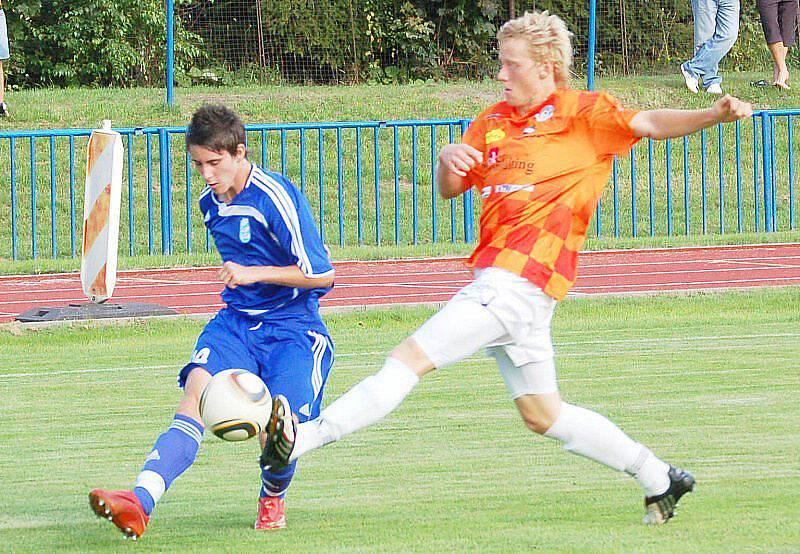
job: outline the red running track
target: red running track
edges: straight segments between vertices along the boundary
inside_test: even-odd
[[[715,289],[800,285],[800,244],[764,245],[586,252],[580,254],[579,277],[570,295],[623,295]],[[471,280],[471,275],[462,258],[392,261],[336,262],[336,287],[321,300],[323,308],[341,308],[374,305],[438,303],[446,301],[460,288]],[[185,314],[211,314],[222,306],[219,295],[221,287],[216,277],[217,268],[166,269],[119,272],[113,302],[151,302],[171,307]],[[57,306],[86,301],[78,274],[49,274],[33,276],[0,276],[0,323],[12,321],[16,315],[29,309]]]

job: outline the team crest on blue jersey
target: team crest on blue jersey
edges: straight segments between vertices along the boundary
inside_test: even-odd
[[[239,229],[239,238],[242,243],[248,243],[251,238],[251,228],[250,230],[249,218],[244,217],[240,220]]]

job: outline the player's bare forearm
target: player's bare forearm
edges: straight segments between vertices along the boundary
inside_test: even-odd
[[[332,286],[334,279],[334,272],[332,271],[324,276],[318,277],[307,277],[297,265],[284,266],[245,266],[231,262],[225,262],[219,273],[221,281],[227,286],[231,288],[241,285],[247,285],[257,283],[264,283],[301,288],[326,288]]]
[[[666,109],[643,111],[635,115],[631,121],[630,125],[636,136],[656,139],[677,138],[720,123],[732,122],[752,116],[752,108],[750,104],[733,97],[726,95],[714,103],[711,108],[696,110],[688,110]]]
[[[466,175],[482,162],[483,155],[481,151],[465,143],[445,145],[439,153],[437,168],[437,187],[441,196],[446,199],[452,198],[461,194],[468,189],[465,182]]]
[[[449,199],[457,196],[463,193],[465,189],[464,184],[464,177],[457,175],[449,170],[440,160],[437,165],[437,186],[440,196],[446,199]]]
[[[713,110],[710,108],[698,110],[686,110],[664,109],[639,112],[635,115],[630,124],[636,136],[656,139],[677,138],[718,123]]]

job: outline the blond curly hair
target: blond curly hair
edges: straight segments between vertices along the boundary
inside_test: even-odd
[[[573,35],[561,18],[546,11],[527,12],[522,16],[511,20],[502,25],[497,34],[497,38],[500,43],[506,40],[519,38],[526,41],[531,58],[537,63],[550,62],[553,66],[556,85],[563,88],[568,85],[573,56],[573,51],[571,41]]]

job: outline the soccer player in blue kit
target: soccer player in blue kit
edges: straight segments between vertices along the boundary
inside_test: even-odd
[[[207,184],[199,199],[201,211],[223,261],[219,276],[225,287],[221,296],[227,307],[222,308],[201,332],[189,363],[181,369],[178,381],[184,392],[170,427],[157,439],[132,490],[92,490],[89,495],[91,507],[97,515],[108,519],[128,537],[137,538],[144,532],[154,506],[175,479],[194,463],[204,431],[199,412],[199,399],[204,388],[214,374],[230,368],[244,368],[261,377],[273,395],[286,395],[301,420],[312,419],[319,415],[324,385],[333,362],[333,345],[319,313],[319,298],[331,289],[335,273],[313,219],[309,205],[300,191],[285,176],[265,171],[246,159],[245,128],[235,113],[222,105],[204,105],[195,112],[186,133],[187,148],[193,163]],[[261,488],[255,530],[285,528],[284,496],[296,468],[292,463],[279,471],[261,467]]]

